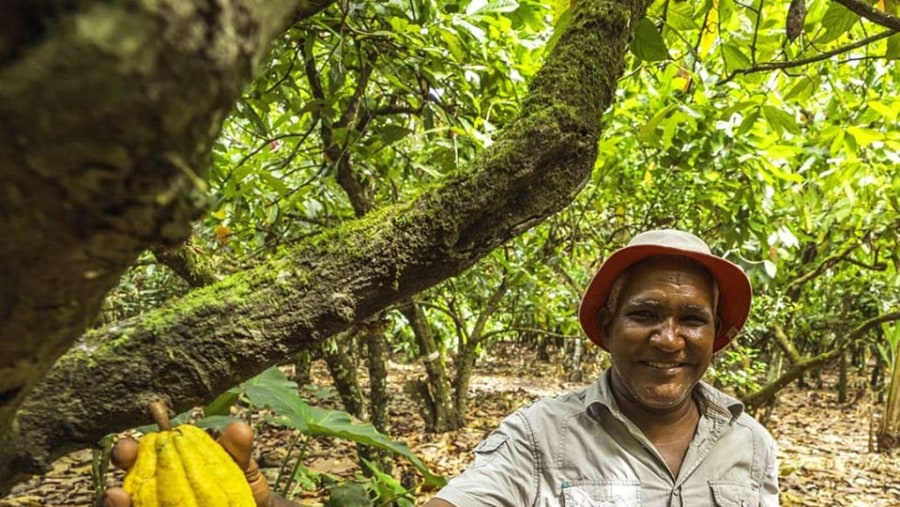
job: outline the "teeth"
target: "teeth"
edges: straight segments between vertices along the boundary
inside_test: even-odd
[[[674,368],[679,366],[679,363],[652,362],[651,362],[646,363],[653,368],[664,369]]]

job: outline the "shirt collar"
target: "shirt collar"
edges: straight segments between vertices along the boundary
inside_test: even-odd
[[[701,381],[695,388],[695,394],[700,402],[700,409],[703,414],[710,417],[728,419],[732,420],[736,419],[743,413],[744,405],[738,400]],[[600,407],[604,407],[612,413],[620,414],[612,393],[610,381],[611,369],[607,369],[597,381],[588,386],[585,395],[585,408],[589,415],[596,416]]]

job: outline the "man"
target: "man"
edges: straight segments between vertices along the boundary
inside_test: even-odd
[[[751,292],[749,281],[740,267],[711,253],[707,245],[696,236],[675,229],[644,232],[606,260],[592,280],[581,302],[579,320],[588,337],[611,354],[611,366],[594,385],[557,398],[541,400],[511,415],[476,448],[474,464],[426,503],[424,507],[623,506],[778,506],[776,443],[765,429],[743,411],[741,403],[700,381],[716,352],[726,347],[739,331],[749,315]],[[294,504],[270,495],[264,481],[254,488],[260,507],[287,507]],[[130,499],[120,490],[111,490],[104,506],[129,507]],[[243,458],[226,440],[223,444],[243,467],[249,460],[249,450]]]
[[[739,266],[711,254],[707,244],[692,234],[675,230],[661,230],[642,233],[607,259],[592,280],[582,300],[578,318],[588,337],[610,353],[611,366],[594,385],[557,398],[539,401],[511,415],[475,449],[475,459],[470,468],[449,483],[426,507],[525,506],[778,506],[776,443],[764,428],[743,411],[740,402],[701,382],[715,352],[725,347],[741,329],[749,313],[751,294],[750,282]]]

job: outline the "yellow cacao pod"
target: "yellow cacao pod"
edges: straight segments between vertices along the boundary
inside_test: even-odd
[[[147,434],[139,442],[137,459],[124,480],[123,487],[132,497],[133,507],[256,507],[251,490],[243,473],[226,451],[203,430],[193,425],[181,425],[174,428],[169,428],[167,416],[159,416],[158,406],[153,412],[161,431]]]

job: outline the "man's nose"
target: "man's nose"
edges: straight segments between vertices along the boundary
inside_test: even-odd
[[[675,318],[670,318],[664,320],[651,338],[651,342],[655,347],[668,352],[672,352],[680,350],[684,347],[685,341],[680,332],[680,328]]]

